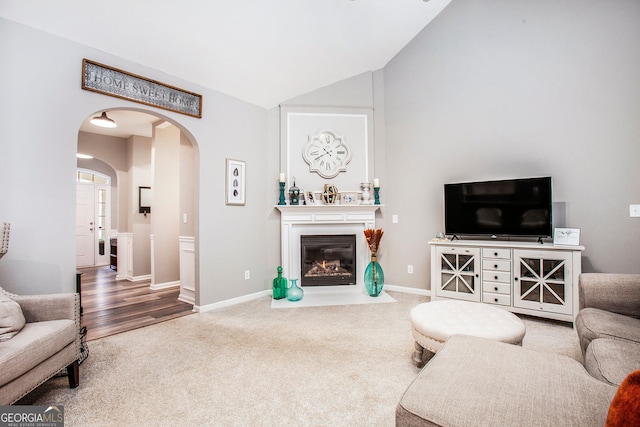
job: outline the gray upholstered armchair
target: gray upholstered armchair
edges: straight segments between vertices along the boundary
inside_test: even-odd
[[[579,280],[580,310],[575,321],[575,326],[579,339],[587,370],[597,379],[618,386],[629,373],[640,369],[640,274],[626,274],[582,273]]]
[[[79,384],[79,362],[81,355],[80,312],[79,295],[74,293],[22,296],[10,293],[0,287],[0,405],[12,404],[47,380],[66,368],[70,386],[75,389]],[[0,228],[0,257],[7,253],[9,237],[9,223],[4,222]]]
[[[74,388],[79,385],[79,363],[81,346],[79,296],[73,293],[23,296],[12,294],[0,288],[0,405],[12,404],[66,367],[70,387]]]

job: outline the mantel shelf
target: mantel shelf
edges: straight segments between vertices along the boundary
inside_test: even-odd
[[[385,205],[355,205],[324,204],[320,205],[275,205],[274,207],[283,212],[291,212],[298,211],[296,212],[309,211],[313,212],[324,211],[328,211],[330,210],[335,211],[339,210],[344,211],[376,211]]]

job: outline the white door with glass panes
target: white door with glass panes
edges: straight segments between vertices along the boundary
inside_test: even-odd
[[[480,278],[480,248],[456,247],[451,247],[437,247],[436,251],[437,263],[436,261],[437,270],[435,275],[436,297],[447,298],[452,298],[476,302],[480,302],[481,293]]]
[[[513,306],[523,308],[562,314],[572,314],[573,300],[572,302],[573,289],[571,264],[571,253],[566,252],[546,251],[514,250],[514,279]]]
[[[78,173],[76,205],[76,267],[83,267],[105,265],[109,264],[109,246],[107,240],[107,234],[109,219],[108,203],[109,199],[109,185],[95,185],[93,175],[86,172]],[[105,178],[96,175],[101,183]]]

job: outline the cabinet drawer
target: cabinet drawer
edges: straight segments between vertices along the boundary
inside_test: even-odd
[[[511,285],[508,283],[486,282],[485,280],[482,285],[484,292],[489,292],[493,293],[511,295]]]
[[[509,295],[484,292],[483,295],[483,302],[485,303],[501,305],[506,306],[511,306],[511,296]]]
[[[511,259],[511,250],[503,248],[482,248],[482,258],[494,258],[507,259]]]
[[[511,261],[507,260],[497,259],[489,259],[485,258],[483,261],[483,270],[490,271],[501,271],[510,272],[511,265]]]
[[[491,271],[483,270],[482,277],[483,281],[494,282],[498,282],[503,283],[510,284],[511,275],[509,271]]]

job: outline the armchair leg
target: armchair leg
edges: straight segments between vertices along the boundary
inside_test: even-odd
[[[67,374],[70,387],[70,388],[74,388],[78,387],[79,383],[79,364],[78,359],[71,364],[67,366]]]

